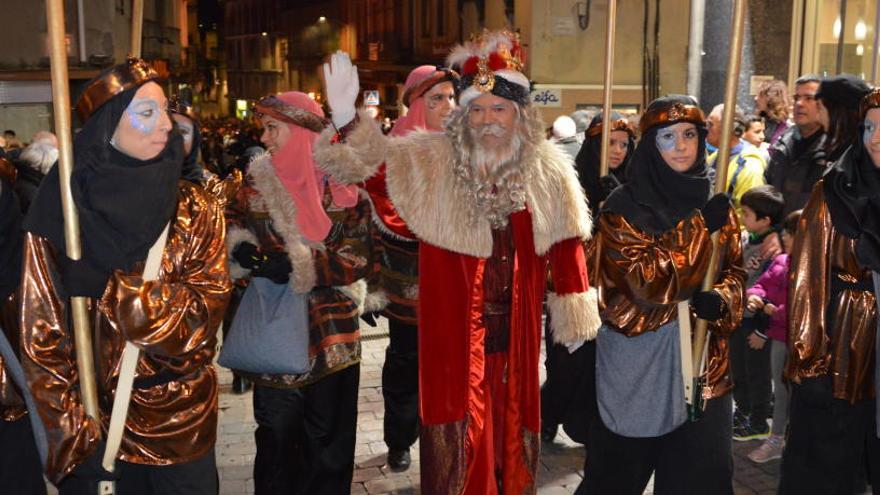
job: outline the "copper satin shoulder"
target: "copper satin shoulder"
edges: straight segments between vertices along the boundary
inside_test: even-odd
[[[659,328],[677,316],[676,304],[691,297],[699,288],[709,264],[711,244],[702,216],[697,214],[679,222],[676,227],[659,236],[643,233],[619,215],[603,213],[600,217],[598,232],[589,246],[588,259],[595,260],[595,242],[601,243],[601,259],[598,273],[590,278],[599,290],[600,308],[603,321],[628,336],[633,337]],[[721,268],[714,288],[721,294],[727,305],[728,311],[722,319],[710,324],[711,334],[707,365],[707,379],[712,391],[711,397],[721,396],[730,389],[727,338],[740,323],[742,312],[745,272],[742,268],[742,258],[739,223],[732,210],[727,223],[720,232],[719,245],[723,251],[720,257]]]
[[[216,344],[216,332],[226,308],[231,287],[226,257],[224,207],[225,197],[209,194],[200,186],[181,182],[177,212],[163,256],[160,280],[145,283],[139,274],[113,273],[100,303],[92,306],[96,355],[96,364],[102,416],[100,425],[85,416],[81,405],[73,344],[64,299],[59,296],[55,283],[58,279],[55,251],[46,239],[26,234],[20,322],[25,369],[50,438],[48,477],[57,482],[91,453],[107,424],[122,349],[127,339],[142,349],[135,379],[149,378],[164,368],[179,376],[175,380],[148,388],[134,390],[119,459],[133,463],[158,465],[185,462],[204,456],[214,446],[217,422],[217,384],[212,362]]]
[[[855,241],[839,234],[833,227],[824,197],[823,180],[814,185],[812,196],[801,216],[791,256],[788,300],[789,308],[789,358],[786,369],[786,376],[797,384],[803,379],[831,374],[834,397],[852,402],[874,397],[874,349],[877,313],[875,296],[871,291],[843,290],[837,295],[835,309],[829,314],[831,280],[835,276],[848,283],[871,280],[870,271],[859,266],[855,254]]]

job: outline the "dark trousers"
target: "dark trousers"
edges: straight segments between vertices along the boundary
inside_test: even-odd
[[[254,389],[254,414],[258,426],[255,435],[257,451],[254,463],[255,495],[342,495],[350,493],[353,474],[356,433],[358,386],[360,365],[358,364],[332,374],[312,384],[296,389],[283,389],[256,385]]]
[[[590,421],[598,414],[596,399],[595,378],[596,349],[594,341],[587,342],[572,354],[565,345],[552,343],[549,316],[545,322],[546,379],[541,388],[541,414],[542,430],[554,431],[562,424],[565,431],[574,441],[587,445]]]
[[[876,435],[874,399],[866,399],[853,404],[832,397],[831,378],[825,377],[804,379],[800,385],[793,383],[789,419],[789,430],[783,457],[779,495],[795,494],[852,495],[859,486],[866,467],[875,494],[880,494],[880,443]]]
[[[386,351],[386,356],[382,371],[382,386],[384,402],[384,440],[389,449],[404,450],[412,446],[418,438],[419,430],[418,399],[418,326],[406,324],[394,319],[389,319],[390,343]]]
[[[194,461],[166,466],[145,465],[117,461],[116,469],[120,479],[116,482],[116,495],[217,495],[219,487],[214,449],[212,449],[208,454]],[[91,495],[96,493],[97,482],[70,477],[59,486],[59,495]]]
[[[730,338],[730,354],[731,374],[734,384],[733,395],[737,409],[752,421],[765,421],[772,415],[772,391],[770,350],[771,346],[768,340],[761,350],[755,350],[748,346],[747,338],[753,331],[749,318],[744,320],[744,324],[733,333]]]
[[[675,430],[661,437],[641,438],[623,437],[608,430],[598,415],[591,424],[590,443],[586,460],[584,480],[575,493],[579,495],[638,495],[642,494],[653,472],[654,475],[654,493],[658,495],[733,495],[732,481],[733,467],[731,436],[731,397],[727,395],[709,401],[704,416],[696,422],[687,422]]]
[[[0,420],[0,492],[4,493],[26,495],[46,495],[46,489],[40,460],[35,443],[29,418],[26,416],[16,421],[8,421]]]

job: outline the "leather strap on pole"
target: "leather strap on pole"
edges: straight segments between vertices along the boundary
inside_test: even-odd
[[[139,359],[139,349],[130,342],[126,342],[121,358],[120,371],[111,414],[106,440],[106,448],[102,460],[103,468],[111,472],[115,469],[115,461],[123,436],[137,364]],[[162,258],[167,240],[170,224],[168,224],[149,251],[143,274],[144,282],[158,280],[160,271]],[[102,481],[99,485],[99,495],[111,495],[116,492],[113,481]]]

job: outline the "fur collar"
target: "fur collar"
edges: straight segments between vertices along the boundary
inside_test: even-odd
[[[388,191],[401,217],[420,239],[444,249],[476,257],[489,258],[492,252],[492,232],[488,220],[480,218],[474,226],[470,221],[470,201],[456,185],[453,169],[454,150],[450,141],[443,134],[419,132],[407,136],[391,144],[386,158]],[[543,255],[557,242],[570,238],[588,239],[591,231],[591,218],[584,195],[569,157],[551,143],[545,141],[537,145],[532,155],[522,158],[534,164],[531,176],[526,185],[526,205],[531,215],[536,254]]]
[[[450,251],[486,259],[492,254],[492,236],[489,221],[482,219],[472,226],[469,216],[470,200],[456,186],[453,165],[455,152],[452,141],[442,133],[419,131],[400,137],[385,137],[377,123],[365,115],[361,115],[359,122],[345,138],[345,144],[333,143],[335,133],[332,128],[323,131],[316,144],[314,158],[321,168],[342,183],[358,183],[376,174],[382,162],[386,164],[386,184],[396,210],[412,232],[421,240]],[[570,157],[552,143],[542,139],[525,159],[532,165],[531,177],[526,185],[526,206],[531,214],[536,254],[545,255],[554,243],[570,238],[589,239],[592,221],[585,197]]]
[[[312,247],[304,242],[298,230],[296,220],[296,207],[288,192],[277,177],[268,152],[254,158],[250,163],[247,174],[263,202],[272,221],[272,227],[282,238],[292,266],[292,272],[290,278],[290,284],[296,293],[307,293],[315,286],[317,277],[311,251]]]

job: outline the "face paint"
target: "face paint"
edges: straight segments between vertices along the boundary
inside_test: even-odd
[[[676,134],[671,131],[665,130],[657,133],[655,139],[656,145],[660,151],[670,151],[675,149],[676,143]]]
[[[144,134],[150,134],[154,130],[159,118],[160,110],[158,103],[152,99],[135,98],[126,109],[132,127]]]
[[[189,123],[180,122],[178,121],[179,132],[183,138],[184,142],[188,144],[192,142],[193,138],[193,125]]]
[[[865,143],[866,147],[870,145],[871,139],[875,132],[878,126],[872,119],[866,118],[864,121],[864,125],[863,142]]]

